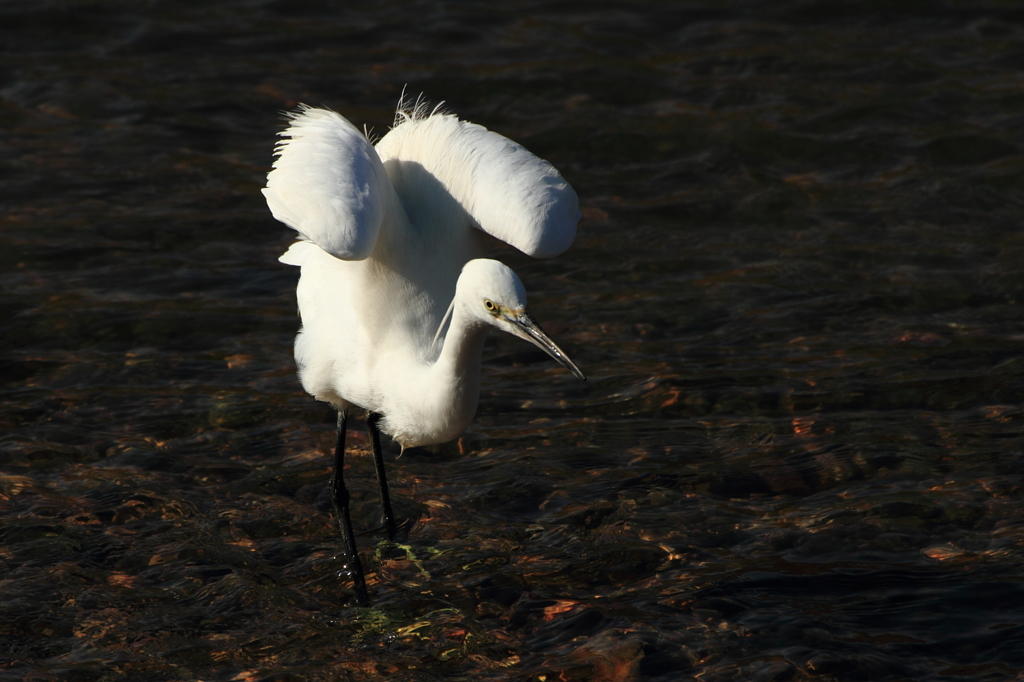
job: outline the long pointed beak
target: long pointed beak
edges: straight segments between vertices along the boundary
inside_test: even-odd
[[[533,318],[527,310],[513,312],[504,318],[511,323],[515,334],[532,343],[546,352],[561,365],[570,371],[578,378],[585,381],[586,377],[582,372],[568,357],[547,335]]]

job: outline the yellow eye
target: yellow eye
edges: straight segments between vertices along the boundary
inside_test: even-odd
[[[484,299],[484,305],[487,311],[491,313],[497,313],[499,307],[489,299]]]

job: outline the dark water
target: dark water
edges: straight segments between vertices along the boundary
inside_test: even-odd
[[[3,680],[770,680],[1008,680],[1024,676],[1024,328],[1024,11],[1016,2],[421,2],[5,0],[0,5],[0,675]],[[291,361],[296,271],[275,262],[293,235],[272,220],[259,195],[282,111],[302,102],[327,105],[383,133],[404,86],[520,142],[560,168],[582,197],[584,220],[574,249],[553,262],[500,253],[524,278],[536,316],[589,375],[584,385],[521,342],[496,338],[488,348],[479,419],[459,444],[389,457],[393,498],[408,530],[395,545],[381,542],[371,464],[357,456],[348,473],[375,607],[352,608],[326,494],[333,416],[301,391]]]

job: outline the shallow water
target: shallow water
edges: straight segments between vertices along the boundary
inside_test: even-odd
[[[654,2],[360,3],[255,1],[206,4],[44,1],[0,3],[0,377],[0,680],[679,680],[1002,680],[1024,675],[1024,424],[1021,307],[1024,296],[1024,13],[1013,3]],[[521,341],[494,338],[486,351],[485,386],[477,421],[459,443],[388,457],[393,499],[406,530],[394,545],[381,541],[371,462],[354,457],[347,472],[374,608],[354,609],[326,492],[334,415],[304,394],[293,373],[295,271],[275,261],[294,236],[271,218],[259,194],[283,111],[299,103],[324,104],[382,133],[404,86],[524,144],[559,167],[580,194],[584,217],[574,249],[551,262],[500,252],[524,279],[536,317],[589,376],[584,385]],[[368,439],[357,431],[348,442],[365,453]]]

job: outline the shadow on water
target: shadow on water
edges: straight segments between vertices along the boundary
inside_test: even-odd
[[[0,228],[0,674],[2,680],[677,680],[1002,680],[1024,675],[1021,606],[1024,451],[1020,301],[1024,299],[1022,13],[1006,3],[745,2],[639,3],[363,3],[230,1],[149,5],[55,1],[0,6],[0,127],[4,128]],[[371,462],[355,456],[347,473],[374,607],[354,609],[327,494],[334,414],[305,395],[293,375],[294,271],[275,262],[293,235],[271,219],[260,195],[282,109],[323,103],[382,134],[404,86],[520,142],[561,169],[581,196],[584,217],[574,249],[551,262],[500,251],[526,283],[536,315],[589,376],[584,385],[514,338],[491,340],[478,419],[459,442],[387,457],[401,537],[383,543]],[[366,436],[353,432],[350,446],[365,453]]]

